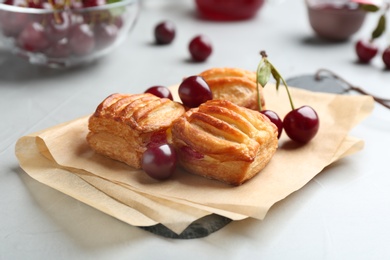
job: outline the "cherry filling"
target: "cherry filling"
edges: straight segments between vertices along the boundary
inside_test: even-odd
[[[161,145],[165,143],[167,143],[167,136],[166,131],[160,131],[155,133],[151,136],[151,137],[149,142],[147,146],[148,148],[151,147],[156,147]]]
[[[191,148],[187,146],[182,146],[180,150],[184,156],[191,158],[189,159],[194,159],[199,160],[204,158],[204,155]]]

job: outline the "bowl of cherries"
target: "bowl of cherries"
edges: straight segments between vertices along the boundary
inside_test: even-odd
[[[138,16],[140,7],[139,0],[4,0],[0,5],[0,39],[5,47],[15,54],[35,64],[58,68],[64,68],[86,63],[106,55],[126,39]]]

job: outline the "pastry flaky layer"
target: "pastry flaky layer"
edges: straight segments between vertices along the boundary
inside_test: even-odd
[[[89,119],[89,132],[87,136],[87,140],[90,146],[97,152],[111,158],[125,163],[136,168],[141,168],[141,162],[142,156],[147,146],[151,143],[156,143],[167,142],[170,138],[169,129],[173,121],[180,117],[185,111],[184,107],[178,103],[165,98],[160,98],[148,93],[142,94],[113,94],[107,97],[97,108],[95,112]]]
[[[199,76],[203,77],[208,84],[213,94],[213,99],[226,100],[230,101],[240,106],[257,110],[259,110],[256,80],[256,73],[254,72],[238,68],[212,68],[199,74]],[[261,85],[259,91],[262,109],[265,109],[265,102]]]
[[[196,108],[191,109],[172,123],[172,142],[179,155],[179,160],[182,166],[190,172],[209,178],[218,180],[233,185],[240,185],[253,177],[263,169],[268,163],[278,148],[277,127],[265,116],[257,111],[241,107],[227,100],[210,100]]]

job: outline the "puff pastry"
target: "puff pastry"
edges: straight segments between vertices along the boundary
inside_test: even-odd
[[[175,121],[172,126],[172,141],[179,154],[179,160],[182,166],[190,172],[209,178],[218,180],[233,185],[239,185],[250,179],[265,167],[272,157],[278,147],[277,130],[276,126],[265,116],[257,111],[241,107],[227,100],[210,100],[196,108],[190,109],[182,116]]]
[[[185,111],[184,107],[180,104],[165,98],[159,98],[151,94],[143,93],[145,94],[113,94],[107,97],[97,108],[95,112],[89,119],[89,132],[87,136],[87,140],[90,146],[97,152],[111,158],[125,163],[136,168],[141,168],[141,158],[147,146],[151,143],[165,142],[170,138],[169,129],[173,121],[181,116]]]
[[[250,71],[238,68],[212,68],[203,72],[198,75],[203,77],[210,87],[214,99],[228,100],[240,106],[256,110],[258,110],[258,100],[256,82],[256,76],[255,72]],[[259,89],[261,99],[262,109],[265,109],[265,102],[261,86]]]

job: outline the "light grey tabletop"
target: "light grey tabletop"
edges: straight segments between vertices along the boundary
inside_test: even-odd
[[[19,166],[14,153],[15,143],[19,137],[91,113],[102,99],[114,92],[138,93],[153,85],[174,85],[184,77],[211,67],[228,66],[255,69],[259,60],[258,52],[264,48],[285,78],[313,73],[320,68],[331,69],[353,83],[365,88],[374,94],[390,98],[390,71],[384,71],[379,55],[369,66],[357,65],[353,44],[358,38],[367,37],[376,23],[376,15],[370,15],[362,28],[350,41],[336,44],[326,44],[314,38],[308,22],[304,1],[269,0],[255,19],[240,22],[218,23],[198,20],[192,0],[144,0],[140,18],[125,43],[107,57],[87,67],[68,70],[53,70],[33,66],[0,50],[0,204],[0,259],[255,259],[347,259],[390,259],[390,171],[388,166],[390,141],[390,111],[378,105],[367,119],[352,130],[351,134],[366,141],[364,150],[342,160],[335,165],[326,169],[301,189],[274,206],[263,221],[251,219],[231,223],[221,230],[201,239],[189,240],[175,240],[163,238],[126,224],[32,179]],[[187,48],[188,40],[198,33],[207,34],[213,42],[214,52],[206,63],[190,63]],[[170,46],[154,46],[152,31],[157,22],[166,19],[174,21],[177,26],[177,37]],[[380,44],[385,46],[389,37],[388,33]]]

